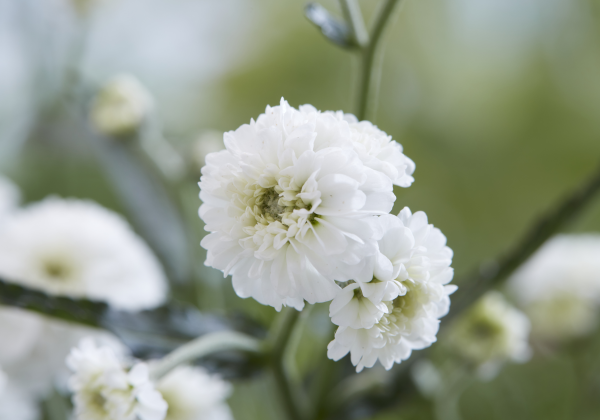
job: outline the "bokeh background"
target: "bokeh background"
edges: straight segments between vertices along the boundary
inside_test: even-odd
[[[444,231],[455,254],[456,283],[484,262],[510,247],[539,215],[582,181],[600,162],[600,1],[593,0],[407,0],[387,33],[380,94],[373,122],[394,137],[416,163],[415,182],[409,189],[397,189],[396,213],[404,206],[428,212],[429,220]],[[128,216],[82,128],[82,114],[73,113],[70,101],[74,77],[92,90],[116,73],[131,73],[154,95],[165,138],[184,154],[255,117],[284,97],[293,106],[309,103],[322,110],[355,111],[357,64],[354,55],[331,44],[303,17],[304,0],[0,0],[0,170],[21,187],[25,204],[52,194],[91,199]],[[525,365],[509,365],[494,380],[470,386],[458,400],[462,419],[600,419],[600,333],[549,354],[536,356]],[[204,254],[198,244],[203,233],[197,214],[199,168],[191,164],[175,192],[184,209],[194,268],[190,282],[174,292],[176,298],[193,302],[203,311],[227,314],[241,312],[267,327],[276,312],[253,301],[239,299],[219,272],[203,266]],[[230,403],[236,419],[281,419],[278,403],[268,398],[268,377],[261,376],[237,383]],[[302,337],[298,337],[300,370],[308,372],[323,358],[333,333],[325,306],[313,308]],[[431,400],[416,395],[373,419],[421,419],[440,418]],[[573,232],[600,231],[600,203],[597,199],[569,229]],[[372,17],[378,1],[361,0],[366,18]],[[339,14],[339,4],[333,0],[322,0],[320,4]]]

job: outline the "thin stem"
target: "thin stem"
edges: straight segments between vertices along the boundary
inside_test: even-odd
[[[178,348],[161,359],[156,365],[152,366],[151,375],[154,380],[158,380],[180,365],[192,362],[196,360],[218,352],[233,350],[255,353],[260,353],[262,347],[260,342],[254,338],[238,332],[230,331],[224,331],[207,334],[196,339]]]
[[[358,109],[357,116],[360,121],[368,117],[370,105],[375,102],[379,79],[381,71],[381,60],[377,60],[378,48],[388,22],[393,14],[395,7],[402,1],[398,0],[386,0],[377,17],[370,40],[366,46],[361,52],[361,77],[359,83],[359,90]]]
[[[342,0],[340,1],[345,20],[351,31],[353,37],[353,41],[355,45],[362,48],[367,45],[369,41],[369,37],[359,5],[358,6],[357,0]]]
[[[271,333],[271,341],[270,362],[278,390],[280,394],[284,409],[287,415],[290,420],[301,420],[305,417],[302,414],[302,408],[298,401],[299,394],[293,389],[293,385],[285,368],[285,353],[287,348],[295,326],[299,318],[299,312],[292,308],[286,308],[276,321],[276,323]]]

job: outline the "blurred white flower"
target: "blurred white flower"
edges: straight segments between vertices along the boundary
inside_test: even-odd
[[[152,110],[153,104],[151,95],[137,79],[130,75],[123,74],[116,76],[107,82],[98,92],[93,102],[90,117],[97,130],[107,135],[117,137],[132,134],[139,130]]]
[[[427,223],[426,213],[418,212],[413,215],[408,208],[404,208],[397,217],[388,215],[379,217],[375,224],[382,233],[378,235],[379,255],[364,260],[362,268],[355,270],[359,277],[365,273],[365,266],[370,270],[370,278],[348,285],[329,306],[332,320],[340,326],[328,348],[328,357],[337,361],[350,352],[352,362],[359,372],[365,367],[372,367],[378,359],[387,370],[391,368],[394,362],[399,363],[409,357],[412,351],[430,346],[436,339],[440,318],[447,313],[450,303],[449,295],[456,290],[456,286],[447,284],[452,280],[453,272],[451,267],[452,251],[446,245],[446,239],[440,230]]]
[[[179,366],[156,383],[156,388],[168,404],[168,410],[165,420],[232,420],[233,418],[225,399],[231,394],[231,385],[217,377],[209,375],[204,369],[197,367]]]
[[[448,337],[453,348],[465,359],[476,366],[480,375],[487,380],[496,375],[505,361],[523,362],[529,359],[531,352],[528,343],[528,339],[531,327],[528,318],[522,313],[510,305],[500,293],[492,291],[487,293],[453,324]]]
[[[529,317],[532,324],[532,337],[544,341],[560,341],[582,336],[588,334],[597,326],[600,309],[600,235],[583,234],[581,235],[559,235],[550,240],[515,273],[509,281],[509,289],[519,305]]]
[[[167,405],[150,380],[148,366],[144,363],[138,363],[128,368],[125,362],[109,347],[97,347],[92,340],[84,340],[78,347],[73,349],[67,359],[67,365],[74,372],[69,382],[70,389],[73,393],[73,401],[77,420],[164,420],[167,410]]]
[[[206,158],[210,153],[214,153],[223,150],[225,147],[223,139],[223,133],[219,131],[210,130],[202,133],[192,145],[191,157],[194,165],[199,171],[206,163]]]
[[[39,411],[35,400],[28,394],[13,385],[7,375],[0,369],[0,420],[37,420],[39,417]]]
[[[226,150],[207,155],[207,165],[202,169],[200,217],[206,222],[206,230],[211,232],[201,243],[208,253],[206,264],[233,276],[234,289],[240,297],[252,297],[261,303],[280,309],[284,304],[301,310],[305,301],[312,303],[331,300],[339,289],[334,280],[348,280],[338,268],[340,264],[357,264],[364,258],[375,253],[374,232],[369,220],[375,215],[387,214],[391,210],[395,197],[392,191],[392,182],[388,176],[365,165],[354,150],[351,128],[347,122],[307,105],[295,109],[282,99],[280,106],[270,107],[257,120],[225,134]]]
[[[361,159],[368,167],[384,173],[391,179],[394,184],[403,187],[408,187],[413,183],[414,179],[412,175],[415,169],[415,163],[403,153],[403,147],[390,136],[368,121],[359,121],[353,114],[345,114],[341,111],[333,112],[329,113],[339,119],[347,121],[350,125],[352,136],[352,140],[355,150]]]
[[[42,290],[48,293],[103,300],[120,309],[139,310],[157,306],[165,300],[167,288],[165,276],[159,262],[144,242],[137,236],[120,216],[92,202],[70,199],[49,198],[41,202],[27,207],[14,214],[4,225],[0,237],[0,277]]]
[[[20,192],[18,188],[8,179],[4,177],[0,173],[0,224],[4,220],[7,215],[16,209],[19,203],[20,197]]]

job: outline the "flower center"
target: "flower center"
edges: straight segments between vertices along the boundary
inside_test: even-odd
[[[73,272],[73,268],[67,261],[56,258],[52,258],[47,260],[42,263],[42,270],[45,275],[50,278],[54,280],[60,280],[58,281],[67,280],[71,276]]]
[[[266,189],[261,198],[261,202],[259,205],[260,213],[267,216],[274,220],[281,221],[284,213],[288,211],[288,207],[284,207],[279,204],[280,198],[279,194],[275,190],[274,188]]]

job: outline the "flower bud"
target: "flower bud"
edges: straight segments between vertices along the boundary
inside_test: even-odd
[[[109,81],[97,94],[93,102],[90,118],[93,124],[98,131],[109,136],[120,137],[135,134],[143,124],[152,110],[153,104],[151,96],[144,86],[136,79],[129,75],[118,75]]]

